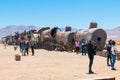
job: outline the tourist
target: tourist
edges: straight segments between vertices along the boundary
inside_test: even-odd
[[[111,50],[112,44],[112,40],[109,40],[107,46],[106,44],[107,52],[107,66],[111,66],[112,62],[111,57]],[[109,64],[109,62],[110,62],[110,63]]]
[[[16,40],[13,44],[14,48],[14,50],[17,50],[18,46],[17,42]]]
[[[89,72],[87,73],[91,74],[95,73],[94,72],[93,73],[92,68],[94,57],[94,49],[93,42],[91,41],[89,41],[87,45],[88,54],[89,62]]]
[[[27,57],[29,55],[29,51],[30,43],[28,40],[26,43],[26,47]]]
[[[85,55],[86,55],[86,47],[85,40],[83,38],[81,42],[82,52],[82,56]]]
[[[75,51],[78,55],[79,53],[80,47],[80,43],[79,39],[76,39],[75,44]]]
[[[76,39],[72,39],[71,43],[72,51],[73,53],[75,50],[75,46],[74,48],[75,40]]]
[[[22,45],[21,40],[19,43],[20,53],[22,53]]]
[[[33,41],[30,42],[30,47],[32,52],[32,56],[34,56],[34,54],[35,42]]]
[[[4,48],[8,47],[7,46],[7,41],[6,40],[2,43],[4,43]]]
[[[26,49],[27,47],[25,41],[23,41],[21,45],[22,52],[22,56],[26,56],[26,55],[25,52],[26,54]]]
[[[117,70],[114,68],[116,60],[117,49],[115,45],[117,43],[114,41],[112,41],[111,54],[112,61],[111,70]]]

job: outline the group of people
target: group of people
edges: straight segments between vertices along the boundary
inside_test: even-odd
[[[117,49],[115,45],[116,45],[116,42],[113,40],[109,40],[107,46],[106,44],[107,54],[107,66],[110,66],[111,68],[111,70],[116,70],[115,65],[116,59]],[[95,43],[93,41],[89,41],[87,44],[87,48],[89,61],[89,72],[87,73],[91,74],[95,73],[92,71],[92,66],[94,58],[94,55],[96,55],[95,51],[97,47]]]
[[[82,52],[82,55],[86,55],[86,43],[84,39],[83,38],[80,42],[80,39],[76,39],[76,41],[74,43],[75,51],[78,55],[81,47]]]
[[[110,66],[111,68],[111,70],[117,70],[115,69],[116,55],[117,49],[115,45],[116,45],[116,42],[113,40],[109,40],[107,46],[106,44],[107,54],[107,66]],[[109,64],[109,62],[110,62],[110,63]]]
[[[87,42],[83,39],[80,41],[80,39],[76,39],[76,41],[74,43],[75,51],[78,55],[81,47],[82,56],[86,55],[86,53],[88,53],[89,63],[89,69],[88,73],[91,74],[95,73],[92,71],[92,66],[94,58],[94,55],[96,55],[97,46],[95,42],[91,40]]]
[[[74,44],[75,50],[75,51],[78,55],[81,47],[82,52],[81,50],[82,54],[83,55],[81,56],[86,55],[86,53],[88,53],[89,63],[89,69],[88,73],[91,74],[95,73],[92,71],[92,67],[94,58],[94,55],[96,55],[96,52],[97,46],[95,42],[91,40],[87,42],[83,39],[80,41],[80,39],[76,39],[73,44]],[[111,70],[117,70],[115,69],[116,55],[117,49],[115,45],[117,43],[113,40],[109,40],[107,46],[106,44],[107,54],[107,66],[110,66],[111,68]],[[29,54],[29,50],[31,47],[32,56],[34,56],[34,54],[35,42],[33,41],[22,41],[24,42],[20,42],[19,47],[20,47],[20,51],[22,54],[22,56],[26,56],[26,52],[28,56]],[[14,45],[14,49],[15,51],[17,47],[16,46],[17,43],[15,43]]]
[[[35,42],[33,41],[19,41],[19,44],[17,42],[14,43],[14,49],[15,51],[18,47],[18,45],[19,45],[20,51],[21,54],[22,52],[22,56],[26,56],[26,52],[28,57],[29,53],[29,51],[31,48],[32,56],[34,56],[34,54]]]

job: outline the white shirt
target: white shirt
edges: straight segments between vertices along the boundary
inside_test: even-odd
[[[85,42],[82,42],[81,44],[82,46],[85,45]]]
[[[114,50],[115,51],[117,52],[117,48],[114,46],[113,45],[111,49],[112,53],[112,54],[116,55],[115,54]]]

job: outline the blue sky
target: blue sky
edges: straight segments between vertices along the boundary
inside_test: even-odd
[[[53,27],[57,26],[60,27],[70,26],[74,28],[85,29],[89,28],[90,22],[97,22],[99,27],[104,29],[113,28],[120,26],[120,0],[0,0],[0,28],[7,27],[5,26],[12,25],[34,25],[44,27],[48,26]]]

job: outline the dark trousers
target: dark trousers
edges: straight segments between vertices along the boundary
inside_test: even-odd
[[[29,53],[28,48],[29,50],[28,46],[26,49],[27,55],[29,55]]]
[[[86,49],[83,45],[82,48],[82,55],[86,55]]]
[[[32,56],[34,55],[34,46],[31,46]]]
[[[80,48],[79,47],[76,47],[75,51],[78,55]]]
[[[89,71],[92,71],[92,67],[94,58],[94,54],[92,53],[88,53],[89,61]]]
[[[107,55],[107,65],[109,65],[109,60],[111,65],[112,64],[112,60],[111,55],[109,52]]]

